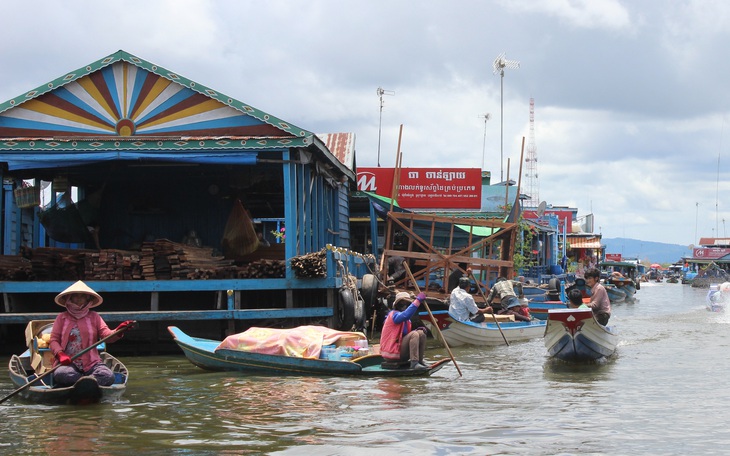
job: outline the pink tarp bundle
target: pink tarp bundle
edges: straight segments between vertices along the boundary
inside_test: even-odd
[[[241,333],[229,336],[225,339],[221,343],[216,349],[231,349],[263,354],[278,355],[307,358],[319,358],[322,346],[334,344],[341,339],[346,339],[348,343],[352,343],[356,340],[367,340],[366,336],[360,332],[337,331],[323,326],[315,326],[302,326],[290,329],[281,329],[253,327]]]

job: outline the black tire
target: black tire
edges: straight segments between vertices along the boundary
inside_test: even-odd
[[[365,315],[366,319],[371,317],[377,297],[378,287],[378,283],[375,275],[371,274],[366,274],[362,277],[361,286],[361,291],[360,291],[364,304]]]
[[[560,280],[557,278],[551,278],[548,283],[549,284],[548,288],[559,292],[560,290]]]
[[[355,323],[355,299],[350,289],[343,287],[339,290],[338,298],[333,309],[334,323],[335,329],[343,331],[350,331]]]

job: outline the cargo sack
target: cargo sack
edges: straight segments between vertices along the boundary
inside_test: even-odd
[[[224,229],[223,238],[221,244],[223,253],[226,259],[233,259],[241,257],[253,252],[259,247],[260,242],[256,233],[253,222],[240,200],[236,199]]]

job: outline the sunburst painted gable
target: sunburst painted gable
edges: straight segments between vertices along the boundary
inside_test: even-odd
[[[5,138],[132,137],[257,137],[275,139],[289,138],[298,139],[311,138],[313,134],[240,102],[122,51],[107,57],[0,105],[0,138]]]

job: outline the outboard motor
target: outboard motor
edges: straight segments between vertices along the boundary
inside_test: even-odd
[[[551,278],[548,283],[548,287],[547,298],[548,301],[560,301],[560,280],[557,278]]]

